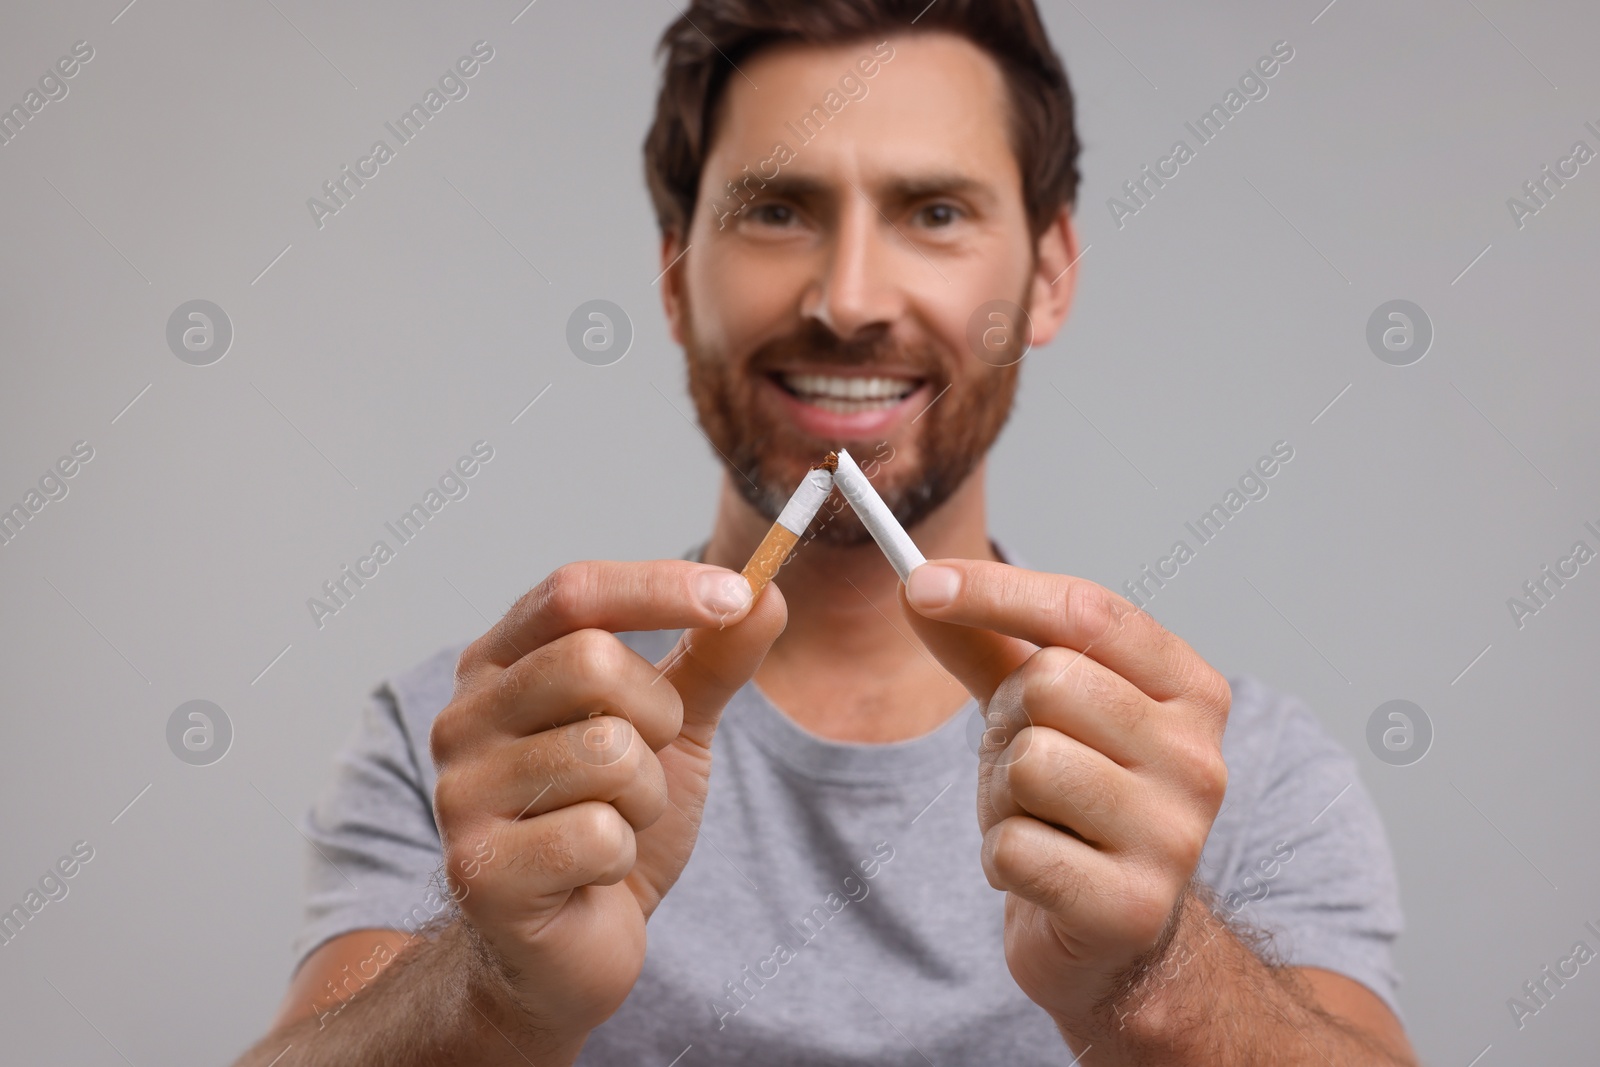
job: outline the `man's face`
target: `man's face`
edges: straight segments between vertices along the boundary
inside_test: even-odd
[[[968,325],[979,306],[998,299],[1030,308],[1036,272],[1017,163],[1007,140],[1006,86],[992,59],[961,37],[927,34],[834,47],[786,46],[760,52],[731,76],[724,91],[688,239],[674,333],[686,348],[691,392],[707,436],[735,469],[730,481],[757,510],[774,519],[801,476],[830,449],[849,447],[900,520],[913,527],[959,488],[999,435],[1013,401],[1023,328],[990,333],[1010,349],[973,348]],[[823,527],[820,538],[846,544],[865,540],[866,532],[848,509]]]

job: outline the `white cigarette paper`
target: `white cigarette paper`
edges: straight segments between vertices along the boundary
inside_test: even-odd
[[[753,595],[758,596],[775,575],[832,492],[834,476],[828,469],[819,468],[809,471],[741,572],[751,586]]]
[[[798,536],[803,536],[810,523],[831,493],[834,483],[834,476],[827,469],[818,468],[809,471],[776,520],[778,524]]]
[[[833,480],[894,568],[902,582],[908,581],[911,571],[927,561],[871,484],[867,477],[847,451],[841,449],[838,453],[838,467]]]

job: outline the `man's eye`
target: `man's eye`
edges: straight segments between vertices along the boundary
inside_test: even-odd
[[[936,203],[925,206],[918,213],[919,219],[927,225],[937,228],[946,227],[957,221],[961,213],[960,209],[953,204],[945,203]]]
[[[782,227],[792,224],[796,216],[794,210],[788,205],[770,202],[755,205],[752,210],[754,220],[761,224]]]

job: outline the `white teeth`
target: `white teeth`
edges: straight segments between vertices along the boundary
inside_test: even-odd
[[[843,412],[875,409],[891,406],[915,390],[917,382],[906,378],[813,375],[809,374],[784,374],[781,379],[786,387],[806,400],[826,410]]]
[[[803,398],[811,405],[832,412],[846,414],[890,408],[899,403],[899,399],[863,400],[846,400],[817,396],[808,396]]]

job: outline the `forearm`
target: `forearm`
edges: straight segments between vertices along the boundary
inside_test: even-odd
[[[329,1010],[276,1029],[239,1059],[234,1067],[267,1067],[292,1046],[295,1067],[382,1065],[386,1067],[450,1067],[456,1065],[571,1067],[587,1035],[562,1035],[532,1028],[516,1008],[511,985],[479,949],[472,932],[458,920],[412,943],[389,963],[377,978]]]
[[[1321,1009],[1306,982],[1292,969],[1267,963],[1214,908],[1210,894],[1200,890],[1188,894],[1175,937],[1158,955],[1137,967],[1097,1009],[1092,1020],[1057,1021],[1075,1056],[1093,1045],[1092,1063],[1141,1067],[1146,1064],[1243,1067],[1260,1064],[1276,1067],[1414,1067],[1407,1050],[1391,1048]]]

